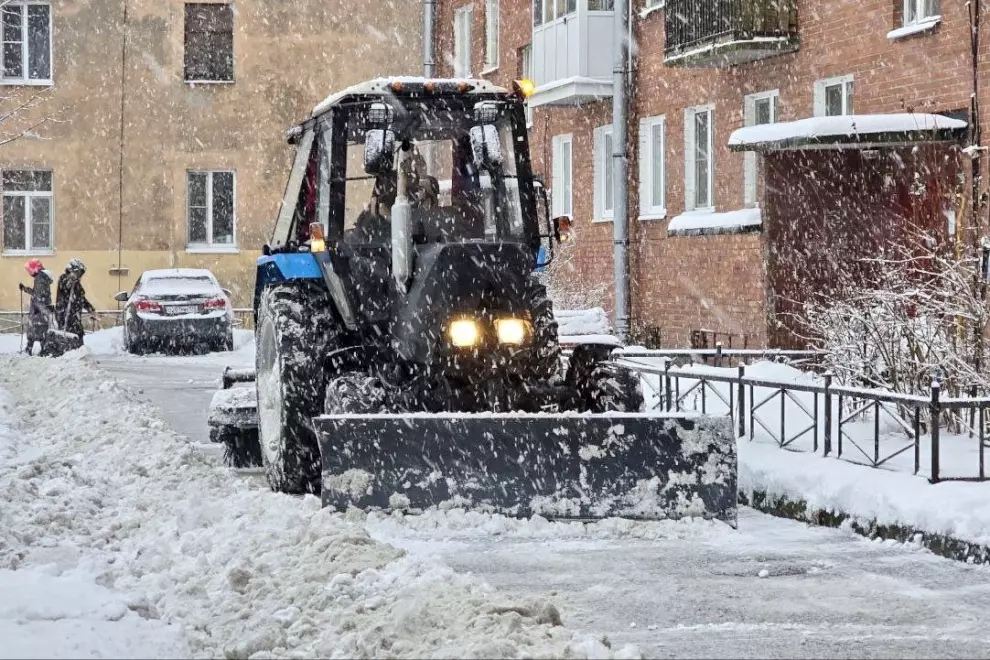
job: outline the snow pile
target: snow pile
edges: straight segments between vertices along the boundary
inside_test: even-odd
[[[676,216],[671,221],[668,227],[668,232],[674,234],[704,234],[737,232],[747,228],[761,226],[762,222],[761,212],[759,208],[749,208],[727,212],[701,211],[689,211]]]
[[[570,310],[554,310],[554,316],[558,326],[558,334],[567,336],[584,335],[609,334],[612,330],[608,315],[602,307],[588,309]]]
[[[579,657],[602,646],[575,638],[545,615],[552,607],[542,603],[501,604],[492,589],[370,538],[360,515],[330,514],[313,496],[302,499],[272,494],[236,477],[167,429],[155,412],[88,365],[87,360],[36,360],[0,358],[0,387],[17,393],[21,440],[10,443],[20,458],[0,465],[0,570],[39,583],[39,569],[59,556],[59,576],[68,579],[80,570],[109,593],[80,595],[99,613],[107,619],[140,617],[168,638],[170,646],[140,651],[144,654],[244,657],[291,656],[298,657]],[[14,623],[6,639],[24,634],[27,624],[19,617]],[[5,429],[14,428],[8,396],[2,408]],[[71,655],[99,654],[100,649],[86,648]],[[40,654],[56,654],[55,646]]]

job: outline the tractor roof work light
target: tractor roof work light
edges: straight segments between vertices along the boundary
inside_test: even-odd
[[[524,100],[528,99],[535,93],[536,87],[535,83],[529,79],[521,79],[513,81],[512,89],[515,94]]]

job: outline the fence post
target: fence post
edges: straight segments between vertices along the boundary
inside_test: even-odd
[[[664,396],[666,409],[667,413],[671,411],[671,401],[672,395],[671,382],[669,372],[671,364],[671,358],[666,358],[664,365]]]
[[[722,342],[716,342],[715,367],[721,367],[722,355],[722,351],[723,347]]]
[[[976,409],[973,407],[969,407],[969,438],[973,438],[974,436],[975,417]],[[970,388],[969,395],[972,398],[976,398],[978,394],[978,390],[976,385],[972,385]]]
[[[931,469],[930,482],[934,483],[939,481],[939,475],[940,467],[939,463],[940,453],[940,419],[941,409],[940,396],[941,384],[938,380],[932,381],[931,390],[930,417],[931,453]]]
[[[827,456],[831,453],[832,437],[832,399],[831,388],[833,376],[832,371],[827,371],[824,375],[824,425],[823,448],[823,455]]]
[[[745,363],[738,364],[738,377],[737,388],[738,394],[737,398],[738,418],[738,435],[740,438],[745,436],[746,430],[746,415],[745,388],[743,382],[745,375]]]

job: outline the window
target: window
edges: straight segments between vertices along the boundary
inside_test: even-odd
[[[233,34],[233,11],[231,5],[214,3],[186,3],[185,8],[185,80],[192,82],[234,82]]]
[[[614,7],[614,0],[589,0],[589,11],[612,11]]]
[[[929,21],[938,17],[940,13],[939,0],[904,0],[904,5],[903,22],[905,26],[910,26]]]
[[[0,81],[5,84],[51,84],[52,78],[51,6],[46,2],[21,2],[15,1],[8,4],[0,3],[0,23],[2,23],[2,50],[0,56],[2,63],[2,74]]]
[[[612,165],[612,157],[613,145],[611,124],[597,128],[594,132],[594,221],[614,218],[614,173]]]
[[[51,252],[54,248],[53,225],[52,172],[43,170],[3,170],[2,175],[3,203],[3,253],[34,252]]]
[[[814,94],[815,116],[836,116],[853,114],[853,75],[822,80],[815,82]]]
[[[195,249],[235,248],[235,173],[231,171],[189,171],[187,182],[188,212],[188,247]]]
[[[538,26],[542,24],[555,20],[576,12],[577,6],[577,0],[534,0],[533,7],[534,26]],[[609,5],[609,10],[614,0],[589,0],[589,9],[595,10],[596,5]]]
[[[714,105],[685,109],[685,208],[689,210],[696,209],[709,209],[714,207],[714,152],[713,148],[714,118]]]
[[[486,70],[491,70],[496,69],[499,65],[499,32],[500,28],[499,9],[499,0],[486,0],[486,55],[485,66]]]
[[[778,119],[779,90],[774,90],[757,94],[749,95],[744,98],[744,126],[751,126],[776,123]],[[744,206],[749,207],[756,207],[758,200],[757,190],[758,182],[758,155],[753,152],[745,152],[744,157]]]
[[[639,213],[641,219],[659,219],[666,216],[665,186],[665,116],[642,118],[639,127],[640,200]]]
[[[454,11],[454,60],[453,65],[455,77],[471,77],[471,26],[473,13],[472,8],[469,4]]]
[[[552,209],[555,217],[566,216],[572,216],[573,212],[572,203],[573,196],[572,185],[572,138],[570,134],[553,136],[552,145],[552,156],[553,186],[551,191],[552,199]]]
[[[520,69],[519,73],[522,78],[532,80],[533,75],[532,56],[532,45],[527,45],[520,49],[519,54]],[[533,123],[533,109],[528,100],[525,103],[525,111],[527,128],[532,127]]]

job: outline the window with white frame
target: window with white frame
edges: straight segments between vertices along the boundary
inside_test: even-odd
[[[3,205],[3,244],[2,249],[4,253],[39,253],[50,252],[54,249],[52,179],[52,172],[48,170],[3,170],[2,175]]]
[[[614,0],[588,0],[588,5],[589,11],[613,11],[614,7]]]
[[[639,158],[640,176],[639,189],[640,193],[639,216],[643,219],[659,219],[666,216],[665,186],[666,182],[665,161],[665,116],[641,118],[639,126]]]
[[[25,85],[38,84],[52,84],[52,16],[50,3],[33,0],[14,0],[8,3],[0,2],[0,36],[2,40],[0,51],[0,83]]]
[[[593,154],[594,160],[594,220],[605,220],[614,218],[614,170],[612,163],[613,140],[612,142],[613,128],[610,124],[595,129]]]
[[[836,116],[853,114],[853,75],[848,75],[816,81],[814,89],[815,116]]]
[[[471,27],[473,15],[472,5],[466,5],[455,10],[454,17],[454,77],[471,77]]]
[[[533,76],[532,59],[532,47],[530,43],[519,50],[520,72],[521,78],[531,80]],[[525,112],[527,127],[533,126],[533,109],[528,100],[525,103]]]
[[[744,99],[744,126],[752,126],[777,123],[778,119],[779,90],[771,91],[748,95]],[[745,152],[744,157],[744,206],[749,207],[755,207],[758,201],[758,155],[753,152]]]
[[[685,109],[685,208],[689,210],[698,209],[709,209],[714,207],[714,105]]]
[[[939,0],[904,0],[903,19],[904,26],[911,26],[926,23],[940,16]]]
[[[572,134],[554,136],[552,140],[552,164],[553,180],[551,193],[552,205],[552,211],[555,217],[573,216],[572,163]]]
[[[229,249],[235,247],[235,172],[230,170],[212,170],[208,171],[189,171],[187,181],[188,216],[188,247],[195,249]]]
[[[485,66],[486,70],[491,70],[496,69],[499,65],[499,52],[500,44],[499,33],[500,29],[499,6],[499,0],[486,0],[486,51]]]
[[[564,17],[577,12],[577,0],[533,0],[533,23],[535,27]],[[610,6],[614,0],[589,0],[589,10],[597,4],[606,3]]]

